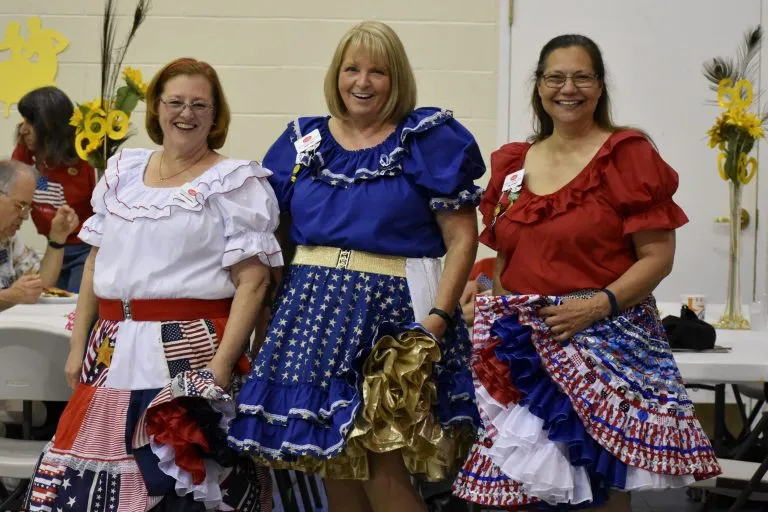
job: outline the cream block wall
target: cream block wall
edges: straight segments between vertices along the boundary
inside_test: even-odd
[[[123,64],[141,69],[147,81],[165,63],[177,57],[188,56],[207,61],[219,72],[233,115],[229,138],[223,151],[232,157],[259,159],[289,121],[299,115],[318,115],[326,113],[322,92],[322,79],[338,40],[350,25],[364,19],[378,19],[389,23],[401,36],[417,76],[420,106],[438,105],[450,109],[475,135],[486,159],[495,146],[497,115],[498,51],[498,0],[322,0],[268,1],[264,0],[155,0]],[[70,40],[70,46],[59,56],[58,85],[75,101],[86,101],[98,96],[100,28],[103,0],[26,0],[0,2],[0,32],[12,21],[24,21],[27,16],[41,15],[43,27],[56,29]],[[10,155],[18,113],[14,107],[9,118],[0,117],[0,156]],[[127,142],[125,147],[153,147],[143,129],[143,109],[141,105],[133,118],[138,134]],[[135,0],[119,0],[120,34],[127,30]],[[25,241],[42,249],[42,238],[35,235],[29,222],[23,229]]]

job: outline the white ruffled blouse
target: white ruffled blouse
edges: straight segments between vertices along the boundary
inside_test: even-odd
[[[272,173],[255,162],[231,159],[222,160],[184,187],[163,188],[149,187],[144,184],[144,173],[153,151],[144,149],[125,149],[110,159],[104,176],[97,185],[92,196],[94,215],[85,222],[78,236],[85,242],[98,247],[94,275],[94,290],[97,297],[117,299],[182,298],[216,299],[232,297],[236,291],[228,270],[232,265],[256,255],[267,266],[283,266],[282,254],[274,233],[279,221],[278,203],[267,179]]]

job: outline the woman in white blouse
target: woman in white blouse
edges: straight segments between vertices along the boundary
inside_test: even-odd
[[[231,117],[217,74],[208,64],[191,59],[178,59],[161,69],[148,87],[146,126],[151,139],[162,146],[162,150],[125,149],[110,160],[104,176],[93,193],[92,204],[95,214],[84,225],[78,237],[93,247],[86,263],[66,371],[74,393],[60,421],[55,438],[41,457],[28,497],[29,510],[87,507],[85,501],[113,504],[112,510],[198,510],[261,510],[269,507],[267,474],[245,459],[237,458],[226,446],[226,430],[234,412],[232,397],[251,365],[244,352],[268,287],[270,266],[282,266],[282,255],[274,234],[279,214],[274,194],[266,179],[271,174],[255,162],[227,158],[215,151],[224,145]]]

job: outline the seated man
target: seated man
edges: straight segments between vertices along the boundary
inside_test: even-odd
[[[62,266],[64,251],[64,243],[69,235],[79,224],[77,214],[67,205],[60,206],[52,222],[48,245],[42,259],[30,248],[24,245],[17,237],[17,233],[24,219],[28,218],[37,178],[37,172],[34,168],[18,162],[7,160],[0,160],[0,312],[18,304],[31,304],[36,302],[44,288],[55,286]]]

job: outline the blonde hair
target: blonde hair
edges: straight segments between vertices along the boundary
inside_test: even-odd
[[[179,58],[165,65],[153,78],[147,89],[145,97],[146,108],[145,123],[146,129],[151,140],[161,146],[163,142],[163,133],[159,123],[158,102],[166,84],[172,78],[182,75],[193,76],[197,75],[205,77],[211,85],[215,114],[214,124],[207,138],[207,142],[210,149],[220,149],[225,143],[231,118],[230,111],[221,83],[216,72],[208,63],[189,58]]]
[[[344,119],[349,115],[338,88],[338,78],[345,54],[349,49],[367,52],[371,61],[385,65],[391,81],[390,95],[382,110],[381,115],[383,122],[398,122],[416,108],[417,90],[415,77],[403,45],[396,33],[386,24],[376,21],[364,21],[354,26],[342,37],[336,49],[324,79],[324,95],[330,114],[334,117]]]

